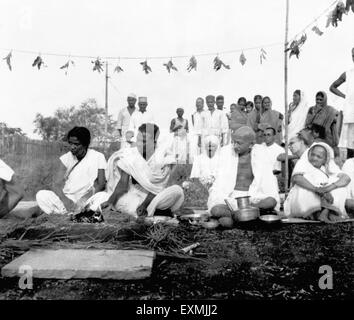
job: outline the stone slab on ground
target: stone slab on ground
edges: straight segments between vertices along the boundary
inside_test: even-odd
[[[150,276],[154,258],[156,252],[147,250],[99,250],[89,249],[85,250],[79,249],[60,249],[56,250],[46,249],[35,249],[27,252],[2,268],[1,273],[3,277],[18,277],[24,274],[20,272],[20,268],[26,266],[30,266],[32,270],[33,278],[70,279],[79,278],[83,279],[88,278],[111,279],[122,279],[126,280],[131,279],[143,279]]]

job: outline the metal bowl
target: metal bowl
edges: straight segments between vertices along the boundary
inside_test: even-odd
[[[246,196],[244,197],[240,197],[236,198],[238,207],[239,209],[243,209],[249,207],[250,205],[250,196]]]
[[[244,222],[248,221],[255,220],[259,217],[260,213],[258,208],[249,206],[250,207],[248,207],[241,209],[232,212],[233,219],[237,222]]]
[[[281,217],[277,215],[273,215],[267,214],[268,215],[263,215],[258,218],[263,222],[267,224],[276,224],[280,223],[281,219]]]

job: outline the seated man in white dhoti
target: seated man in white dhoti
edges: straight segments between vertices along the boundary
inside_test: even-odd
[[[343,165],[342,170],[345,173],[350,177],[351,177],[351,181],[349,185],[348,183],[347,190],[347,195],[345,205],[345,207],[349,216],[354,218],[354,158],[348,158]]]
[[[108,174],[107,193],[109,196],[108,200],[102,205],[102,208],[108,208],[128,214],[136,218],[142,216],[167,215],[171,215],[180,208],[184,201],[184,196],[183,189],[177,185],[167,186],[170,175],[172,169],[172,165],[176,163],[172,150],[156,144],[159,134],[159,128],[156,124],[147,123],[140,126],[138,130],[136,145],[135,147],[124,149],[113,154],[108,161]]]
[[[230,201],[240,197],[250,196],[251,205],[258,207],[263,211],[273,210],[279,203],[279,195],[277,191],[278,188],[272,172],[273,168],[264,158],[266,151],[264,146],[255,143],[256,136],[253,130],[247,126],[243,126],[231,134],[232,143],[224,147],[220,150],[220,158],[222,162],[218,169],[215,181],[209,192],[208,204],[208,208],[212,216],[216,218],[225,217],[231,218],[231,212],[229,208],[225,203],[225,199]],[[232,202],[236,205],[235,201]]]
[[[345,203],[347,192],[346,186],[350,183],[350,177],[341,171],[334,161],[334,156],[333,149],[325,143],[313,143],[309,150],[302,156],[296,164],[292,174],[292,187],[284,204],[284,213],[286,216],[319,220],[326,222],[337,221],[343,219],[348,218],[345,208]]]
[[[218,168],[221,164],[220,159],[220,154],[219,141],[218,137],[213,135],[205,136],[204,143],[204,147],[201,154],[195,157],[193,164],[190,179],[196,178],[208,189],[210,188],[215,179],[216,173]]]
[[[70,151],[62,156],[58,159],[57,168],[54,179],[54,185],[52,190],[41,190],[36,195],[36,199],[39,206],[46,214],[55,214],[78,213],[88,205],[90,210],[96,211],[100,203],[105,201],[106,197],[100,198],[100,191],[104,190],[106,182],[105,173],[107,164],[104,155],[101,153],[89,148],[91,138],[89,130],[84,127],[75,127],[69,131],[67,136],[70,147]]]

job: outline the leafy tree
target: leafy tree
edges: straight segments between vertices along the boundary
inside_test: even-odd
[[[89,99],[81,103],[79,107],[72,106],[67,108],[59,108],[55,111],[53,116],[45,117],[39,113],[36,116],[34,122],[36,129],[33,131],[37,133],[45,140],[50,141],[62,140],[68,131],[75,126],[83,126],[88,128],[92,135],[93,140],[100,142],[110,140],[114,140],[115,136],[116,121],[113,120],[111,115],[108,115],[107,136],[104,131],[105,127],[105,109],[98,106],[98,105],[95,99]]]
[[[2,122],[0,122],[0,136],[5,135],[13,135],[26,136],[26,135],[22,130],[21,128],[15,128],[9,127],[6,123]]]

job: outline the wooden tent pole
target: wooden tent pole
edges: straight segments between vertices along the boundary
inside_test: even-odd
[[[289,0],[286,0],[286,16],[285,31],[284,54],[284,93],[285,113],[284,117],[285,125],[285,137],[284,135],[285,143],[285,196],[287,196],[288,192],[289,169],[288,162],[288,53],[286,50],[288,46],[288,36],[289,14]]]

